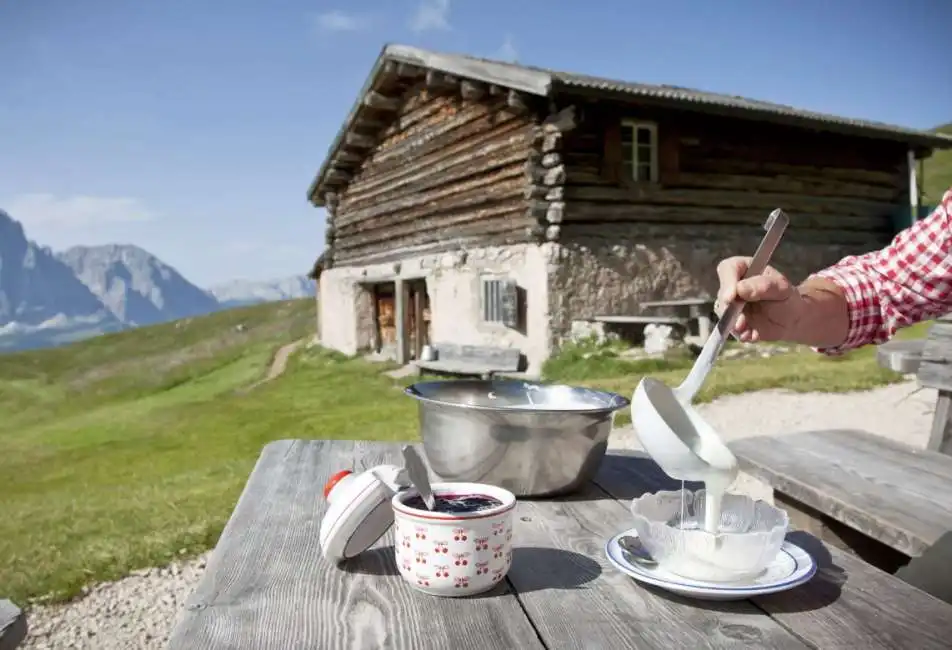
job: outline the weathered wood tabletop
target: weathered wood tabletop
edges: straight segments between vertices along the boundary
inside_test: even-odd
[[[809,583],[787,592],[738,602],[693,601],[640,585],[611,567],[602,551],[607,538],[631,526],[627,501],[645,492],[677,487],[642,453],[608,454],[595,481],[570,498],[520,501],[517,507],[513,564],[507,580],[485,595],[464,599],[437,598],[416,592],[397,574],[390,532],[370,550],[338,567],[321,559],[318,534],[325,505],[321,490],[332,473],[344,468],[360,471],[382,463],[400,463],[397,444],[339,441],[276,441],[266,446],[208,564],[205,575],[188,601],[170,641],[169,649],[302,649],[367,648],[448,649],[548,648],[623,649],[777,648],[948,649],[952,638],[952,607],[853,557],[799,532],[790,536],[816,558],[821,568]]]

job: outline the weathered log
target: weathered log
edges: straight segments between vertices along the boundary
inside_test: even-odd
[[[356,152],[350,151],[342,149],[337,152],[334,160],[343,163],[355,163],[360,162],[366,157]]]
[[[436,120],[445,119],[445,112],[455,110],[454,98],[443,96],[432,97],[422,102],[413,101],[421,95],[410,96],[404,107],[405,111],[395,117],[382,132],[382,137],[380,145],[381,150],[403,140],[408,136],[425,128]]]
[[[402,101],[400,97],[389,97],[372,90],[367,92],[362,101],[363,105],[369,108],[385,111],[395,111],[400,108]]]
[[[543,156],[541,161],[541,165],[546,168],[552,168],[562,164],[562,159],[559,153],[548,153]]]
[[[545,153],[549,153],[558,151],[562,144],[562,134],[558,131],[553,133],[545,134],[542,140],[541,147],[541,151]]]
[[[488,234],[480,234],[428,242],[412,245],[403,245],[393,248],[377,248],[366,251],[355,251],[349,254],[341,254],[335,251],[333,255],[334,266],[364,266],[372,264],[381,264],[416,256],[429,255],[462,249],[471,250],[532,242],[533,239],[528,232],[529,228],[524,229]]]
[[[487,89],[485,85],[475,81],[463,80],[460,85],[460,90],[462,98],[469,101],[477,101],[483,98],[486,94]]]
[[[350,132],[345,134],[344,142],[348,146],[356,148],[369,149],[374,147],[376,143],[376,139],[371,136]]]
[[[494,84],[489,84],[489,95],[495,97],[505,95],[507,92],[507,88]]]
[[[388,148],[373,153],[372,162],[378,167],[386,162],[395,161],[397,167],[403,167],[407,156],[428,153],[438,146],[443,146],[447,142],[441,137],[454,130],[457,139],[476,133],[516,118],[514,114],[499,110],[499,106],[480,104],[476,104],[462,109],[440,122]]]
[[[356,233],[424,218],[431,213],[464,207],[499,198],[520,196],[524,183],[517,165],[511,165],[492,174],[475,176],[469,168],[469,174],[459,176],[456,182],[445,184],[431,184],[435,191],[409,190],[402,194],[402,198],[389,199],[359,211],[341,213],[337,218],[337,225],[343,233]]]
[[[423,76],[423,69],[417,66],[403,62],[397,64],[396,72],[398,76],[402,78],[415,79]]]
[[[435,146],[427,146],[425,150],[431,153],[421,153],[414,157],[412,164],[406,164],[398,168],[378,173],[375,165],[365,163],[361,173],[349,187],[345,203],[347,207],[375,198],[397,186],[418,181],[441,165],[452,165],[451,161],[459,161],[461,154],[478,155],[500,150],[507,145],[526,146],[521,144],[525,140],[526,126],[517,120],[503,124],[495,131],[477,128],[465,130],[468,137],[460,138],[462,130],[435,142]]]
[[[528,111],[528,104],[524,95],[514,90],[509,90],[507,97],[507,103],[510,108],[516,112],[523,113]]]
[[[548,222],[554,224],[562,223],[565,207],[565,203],[556,201],[548,204],[548,208],[545,217]]]
[[[375,232],[345,240],[337,238],[335,242],[335,251],[340,252],[347,252],[376,247],[396,247],[423,243],[440,239],[521,230],[535,222],[522,215],[521,200],[452,214],[441,220],[439,227],[421,227],[415,224],[410,224],[382,232]]]
[[[563,216],[563,222],[656,222],[684,224],[705,224],[762,225],[768,213],[758,209],[728,209],[701,205],[679,206],[647,204],[603,204],[568,200]],[[791,229],[861,231],[876,233],[885,233],[891,230],[891,220],[886,217],[847,217],[789,212]]]
[[[350,181],[352,177],[350,173],[342,169],[336,168],[330,168],[327,173],[325,179],[328,182],[341,182],[346,183]]]
[[[527,228],[527,236],[533,239],[536,239],[541,241],[545,239],[546,226],[541,223],[536,223]]]
[[[692,173],[679,171],[677,184],[678,188],[734,190],[797,194],[841,198],[856,198],[894,203],[899,203],[905,199],[904,188],[863,183],[818,177],[805,177],[785,174],[763,175],[719,173]]]
[[[546,227],[545,233],[545,237],[547,241],[556,241],[559,239],[561,230],[559,225],[551,225]]]
[[[427,70],[425,78],[425,84],[428,89],[436,91],[455,90],[459,85],[459,80],[456,78],[436,70]]]
[[[568,186],[566,190],[566,201],[598,202],[613,204],[641,204],[645,203],[662,205],[701,206],[724,208],[757,208],[769,211],[779,207],[791,212],[827,213],[831,215],[888,218],[899,206],[893,203],[831,197],[818,197],[795,194],[783,194],[718,190],[672,189],[649,184],[630,187],[587,187]]]
[[[543,184],[547,186],[554,186],[564,184],[566,176],[564,165],[560,165],[546,170],[543,177]]]
[[[562,109],[554,114],[547,116],[543,122],[543,128],[546,133],[562,133],[570,131],[577,127],[577,114],[576,107],[573,105]]]
[[[642,243],[652,239],[684,242],[684,224],[674,222],[662,223],[636,222],[604,223],[565,223],[561,224],[561,240],[564,245],[570,242],[603,242],[609,246],[625,242]],[[885,243],[873,233],[850,231],[822,231],[791,228],[784,236],[784,242],[808,244],[850,246],[861,250],[870,246],[879,247]],[[709,242],[724,241],[734,242],[745,232],[739,231],[736,224],[697,224],[691,226],[691,237],[699,241]],[[752,224],[750,240],[754,245],[759,240],[761,231]]]
[[[564,186],[556,186],[554,187],[546,188],[547,190],[545,193],[545,199],[549,201],[563,201],[564,197]]]
[[[387,123],[383,121],[369,118],[364,116],[360,116],[354,122],[351,128],[358,129],[362,129],[366,131],[376,132],[385,127]]]
[[[482,133],[469,139],[438,149],[434,154],[420,157],[403,169],[374,176],[373,169],[365,165],[359,178],[350,184],[342,206],[349,210],[362,208],[366,204],[375,204],[385,198],[388,193],[402,187],[409,188],[418,183],[441,183],[440,174],[445,174],[451,169],[468,170],[472,173],[479,173],[472,166],[472,159],[477,159],[492,166],[509,164],[525,156],[524,125],[515,122],[497,132]],[[481,158],[490,156],[499,156],[493,161]]]
[[[549,188],[540,185],[532,184],[526,184],[524,192],[524,198],[529,199],[542,199],[547,198]]]
[[[527,206],[526,213],[527,218],[542,223],[546,222],[546,216],[549,204],[543,201],[530,201]]]

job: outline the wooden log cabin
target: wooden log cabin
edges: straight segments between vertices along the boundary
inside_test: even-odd
[[[641,302],[715,293],[715,265],[723,256],[754,252],[767,213],[779,206],[789,213],[792,222],[774,262],[795,281],[845,255],[866,252],[888,242],[916,202],[915,164],[937,148],[952,148],[952,138],[910,129],[814,113],[763,102],[673,87],[628,83],[394,45],[385,46],[310,188],[309,201],[327,210],[326,239],[320,276],[320,336],[323,344],[349,354],[373,350],[405,362],[418,356],[423,345],[440,342],[520,349],[531,376],[579,321],[603,314],[638,314]]]

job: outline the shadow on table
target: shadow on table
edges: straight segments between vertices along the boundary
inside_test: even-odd
[[[512,567],[507,577],[519,593],[548,589],[567,590],[579,588],[597,578],[601,573],[601,568],[598,563],[581,554],[566,550],[538,547],[515,547],[513,551]],[[349,573],[380,576],[398,576],[399,572],[395,562],[395,552],[391,545],[370,549],[353,558],[348,559],[339,566],[342,570]],[[490,596],[497,592],[493,590],[485,595]]]
[[[342,570],[349,573],[382,576],[399,575],[395,557],[395,551],[393,545],[387,545],[366,550],[355,557],[348,559],[339,565]]]
[[[599,564],[587,556],[571,551],[551,548],[526,546],[514,548],[512,566],[507,577],[517,593],[525,593],[542,590],[572,590],[580,588],[599,577],[602,570]]]

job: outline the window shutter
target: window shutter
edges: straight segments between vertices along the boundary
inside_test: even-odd
[[[621,120],[609,118],[609,121],[605,127],[604,131],[603,156],[601,174],[604,179],[614,182],[618,182],[621,177],[622,159],[621,136]]]
[[[680,168],[679,162],[680,136],[676,128],[666,124],[658,127],[658,163],[659,167],[658,174],[658,179],[661,184],[673,184],[677,182]]]
[[[511,281],[502,281],[500,289],[500,302],[501,320],[503,324],[510,328],[516,328],[518,325],[518,293],[516,283]]]

